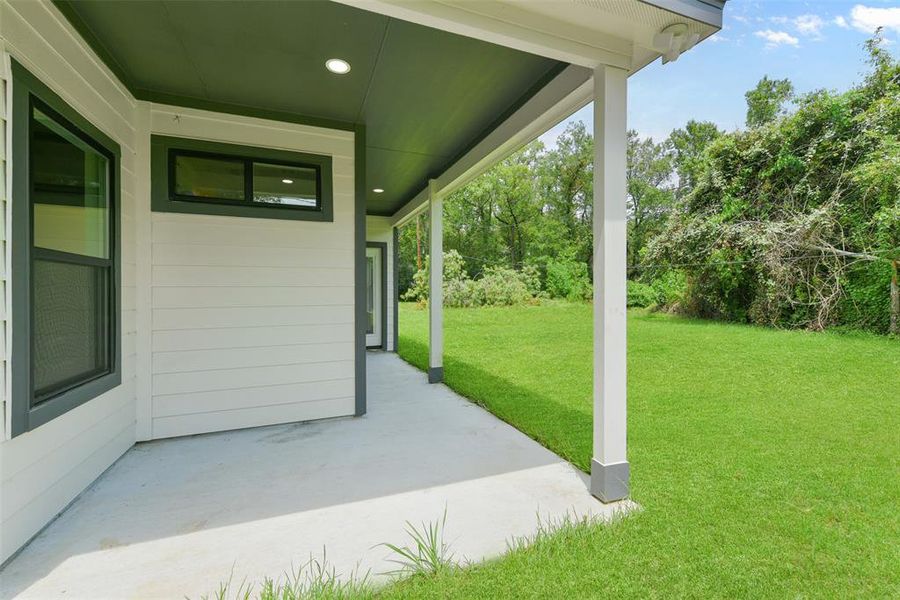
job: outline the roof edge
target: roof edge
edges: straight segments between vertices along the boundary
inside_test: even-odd
[[[718,29],[722,29],[722,16],[726,0],[638,0],[643,3],[712,26]]]

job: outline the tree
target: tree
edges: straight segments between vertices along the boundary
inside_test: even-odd
[[[538,142],[531,144],[521,151],[503,161],[484,175],[486,186],[494,201],[494,216],[501,225],[501,232],[505,240],[509,265],[519,269],[524,263],[527,247],[526,241],[529,235],[529,226],[540,214],[534,179],[532,175],[537,160],[543,148]]]
[[[748,106],[747,110],[746,123],[748,127],[753,128],[767,124],[775,120],[779,116],[785,114],[785,104],[793,98],[794,94],[793,84],[787,79],[770,79],[765,75],[753,90],[748,91],[745,95]]]
[[[630,129],[627,133],[627,206],[629,219],[628,262],[632,275],[636,275],[641,252],[651,233],[659,229],[673,204],[674,198],[669,182],[672,174],[672,160],[665,144],[657,144],[650,138],[641,140],[636,131]]]
[[[540,233],[544,242],[545,253],[556,256],[564,251],[589,264],[592,258],[593,155],[593,139],[583,122],[571,122],[557,139],[556,148],[546,153],[539,162],[538,173],[543,212],[549,217],[547,225]]]
[[[684,128],[676,129],[672,131],[666,143],[672,154],[672,158],[678,181],[676,196],[682,198],[695,188],[701,174],[705,172],[706,168],[704,157],[704,152],[711,142],[723,134],[713,122],[690,120]]]

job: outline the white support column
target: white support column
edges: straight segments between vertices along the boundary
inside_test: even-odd
[[[626,157],[626,105],[627,71],[615,67],[601,66],[594,71],[594,202],[593,225],[594,327],[594,377],[593,456],[591,472],[591,493],[603,501],[610,502],[626,498],[629,493],[629,467],[626,457]]]
[[[439,383],[443,381],[443,286],[443,252],[442,199],[435,180],[430,180],[428,187],[430,218],[430,263],[429,286],[429,360],[428,379],[429,383]]]

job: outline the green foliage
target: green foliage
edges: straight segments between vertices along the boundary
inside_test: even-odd
[[[687,287],[686,279],[683,271],[679,270],[667,270],[658,274],[652,279],[650,284],[654,291],[659,304],[673,308],[678,309],[684,300]]]
[[[475,279],[471,278],[465,268],[465,259],[455,250],[450,250],[444,253],[443,280],[444,305],[452,307],[501,306],[521,304],[531,301],[540,289],[535,267],[530,267],[517,271],[503,266],[485,267],[481,276]],[[412,285],[402,296],[403,300],[423,304],[427,302],[429,295],[428,273],[430,268],[430,260],[426,258],[425,267],[414,275]]]
[[[551,298],[566,299],[572,301],[580,301],[592,298],[592,287],[588,275],[587,264],[570,257],[547,261],[545,290]]]
[[[872,330],[881,332],[888,331],[889,317],[891,266],[885,262],[864,262],[858,263],[850,270],[845,288],[847,296],[841,307],[842,313],[839,322],[851,324],[859,328]]]
[[[673,130],[666,142],[672,154],[672,158],[678,179],[676,194],[681,199],[694,188],[707,167],[705,151],[712,142],[723,134],[714,123],[689,120],[685,127]]]
[[[753,90],[746,92],[745,97],[748,105],[746,123],[748,127],[754,128],[773,122],[779,115],[783,115],[785,110],[784,105],[793,98],[794,92],[793,84],[787,79],[774,80],[764,76]]]
[[[521,273],[505,267],[487,267],[481,277],[475,282],[474,291],[474,296],[476,300],[476,306],[496,306],[517,305],[529,302],[533,297],[529,290],[526,276]]]
[[[631,308],[648,308],[657,305],[659,301],[659,296],[657,292],[651,285],[629,280],[627,283],[627,306]]]
[[[441,575],[457,567],[448,543],[444,541],[447,513],[445,508],[442,519],[434,522],[424,523],[418,527],[407,521],[405,530],[412,541],[412,545],[406,546],[400,546],[388,543],[382,544],[398,557],[391,560],[401,568],[394,573],[400,575]]]
[[[665,143],[657,144],[650,138],[641,140],[634,130],[627,132],[627,209],[629,214],[628,231],[628,265],[635,270],[640,262],[640,252],[644,247],[647,239],[660,231],[674,203],[674,192],[668,182],[672,173],[672,157]]]
[[[369,579],[368,573],[362,576],[354,572],[344,579],[340,578],[333,566],[329,565],[324,555],[321,560],[311,557],[309,561],[292,572],[279,579],[265,578],[257,589],[252,583],[244,582],[236,586],[231,578],[221,584],[212,597],[216,600],[364,600],[375,598],[375,591]],[[202,600],[206,600],[211,596],[205,595]]]
[[[664,307],[692,315],[778,326],[818,329],[839,325],[886,331],[890,302],[874,298],[888,283],[869,280],[884,273],[884,267],[856,266],[854,261],[881,262],[900,258],[900,67],[876,35],[868,44],[871,69],[862,83],[844,93],[818,91],[795,97],[790,82],[765,78],[747,94],[749,130],[723,133],[713,123],[691,120],[661,144],[627,132],[627,262],[629,278],[654,287]],[[488,290],[480,282],[491,268],[505,268],[519,273],[531,297],[547,296],[577,300],[589,299],[593,236],[593,139],[583,123],[570,123],[550,150],[534,142],[451,195],[445,203],[445,249],[459,251],[467,278],[449,278],[447,297],[459,307],[520,301],[515,277],[490,275]],[[400,290],[412,289],[403,297],[424,303],[427,293],[425,274],[415,275],[416,248],[427,247],[427,217],[417,237],[411,225],[401,233]],[[676,272],[678,277],[655,281]]]

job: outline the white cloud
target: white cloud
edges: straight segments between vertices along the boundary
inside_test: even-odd
[[[849,28],[849,25],[846,20],[843,16],[838,16],[834,18],[833,23],[837,26],[844,29]]]
[[[864,5],[855,5],[852,9],[850,15],[850,22],[853,27],[863,32],[871,34],[879,27],[884,27],[885,30],[891,30],[900,33],[900,7],[884,8],[869,7]]]
[[[794,25],[799,33],[806,36],[819,37],[821,34],[821,30],[825,24],[825,21],[817,15],[813,14],[805,14],[799,16],[794,19]]]
[[[754,35],[765,40],[767,48],[774,48],[781,45],[799,46],[799,39],[783,31],[775,31],[767,29],[754,32]]]
[[[783,16],[772,16],[774,17],[770,17],[770,21],[777,24],[784,24],[788,23],[789,19],[787,17]]]

